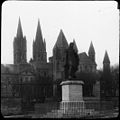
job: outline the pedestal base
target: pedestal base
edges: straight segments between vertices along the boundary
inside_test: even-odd
[[[82,81],[78,81],[72,80],[74,81],[69,80],[71,81],[64,81],[61,83],[62,87],[62,101],[60,107],[61,111],[62,110],[64,114],[77,114],[84,113],[84,103],[82,93],[82,87],[83,83]]]
[[[83,97],[82,92],[83,94],[82,89],[83,82],[82,81],[78,81],[72,80],[74,81],[65,81],[61,83],[62,87],[62,101],[83,101]]]
[[[64,114],[79,114],[84,113],[84,108],[85,110],[84,105],[84,101],[80,101],[76,102],[78,101],[75,101],[71,102],[73,101],[68,102],[64,101],[66,102],[62,101],[60,105],[60,109],[62,110]]]

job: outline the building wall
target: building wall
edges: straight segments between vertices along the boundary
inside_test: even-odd
[[[2,73],[1,76],[1,97],[13,97],[14,92],[13,94],[14,90],[13,92],[12,86],[20,79],[18,79],[18,75],[17,74],[9,73]],[[15,95],[18,96],[18,94]]]
[[[86,63],[85,65],[85,63],[81,64],[83,63],[79,64],[78,71],[81,72],[96,72],[96,66],[93,64],[94,65]]]

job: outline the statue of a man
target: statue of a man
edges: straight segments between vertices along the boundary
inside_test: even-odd
[[[65,79],[67,79],[76,78],[75,73],[78,69],[79,62],[79,58],[77,52],[75,52],[74,47],[73,49],[74,45],[74,44],[75,43],[71,42],[66,52],[66,60],[64,68],[66,69],[64,69],[65,73]]]

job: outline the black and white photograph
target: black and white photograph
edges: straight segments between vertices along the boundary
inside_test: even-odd
[[[1,114],[3,118],[77,118],[86,119],[109,118],[117,118],[119,114],[119,34],[120,30],[119,25],[119,14],[118,3],[115,1],[4,1],[1,6]]]

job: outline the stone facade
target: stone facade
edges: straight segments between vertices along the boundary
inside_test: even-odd
[[[24,91],[24,95],[26,91],[28,92],[32,91],[34,93],[36,89],[38,91],[37,87],[34,86],[35,81],[40,81],[40,86],[42,86],[41,88],[44,93],[47,91],[52,91],[51,84],[49,84],[50,82],[47,84],[48,81],[51,81],[52,84],[52,63],[47,62],[46,44],[45,40],[43,41],[41,29],[39,20],[38,23],[36,34],[35,41],[33,41],[33,58],[31,58],[28,64],[26,56],[27,50],[27,44],[26,46],[27,41],[25,36],[23,37],[22,27],[21,22],[19,17],[19,19],[17,31],[17,33],[14,39],[13,44],[13,49],[14,57],[13,55],[14,60],[14,64],[8,65],[10,64],[4,65],[1,64],[1,83],[2,83],[1,87],[2,95],[3,97],[7,97],[8,95],[13,97],[15,90],[12,90],[14,84],[19,86],[18,89],[19,89],[16,94],[18,93],[19,94],[18,96],[21,97],[19,93],[20,93],[20,87],[22,83],[22,91]],[[43,81],[43,77],[45,81],[46,79],[46,84],[44,88],[43,87],[41,84],[41,81]],[[10,87],[11,85],[11,89],[10,91]],[[9,85],[8,83],[9,81]],[[28,94],[27,92],[26,94]],[[49,90],[48,89],[49,87]]]
[[[18,82],[19,81],[17,72],[16,72],[13,71],[13,67],[16,67],[14,66],[9,64],[5,66],[3,65],[1,65],[1,97],[12,97],[14,93],[13,92],[12,86],[13,84]],[[18,96],[18,94],[14,95],[17,96]],[[17,69],[15,70],[17,71]]]

